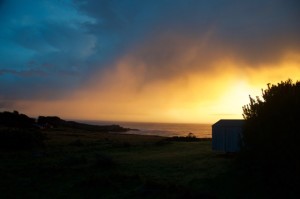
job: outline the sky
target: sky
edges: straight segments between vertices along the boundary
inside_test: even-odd
[[[267,89],[267,83],[275,84],[290,78],[294,81],[300,80],[300,0],[119,0],[0,0],[0,111],[7,111],[17,110],[33,117],[41,115],[55,115],[66,119],[85,120],[202,123],[213,123],[220,119],[242,119],[242,107],[249,103],[249,96],[261,96],[261,89]]]

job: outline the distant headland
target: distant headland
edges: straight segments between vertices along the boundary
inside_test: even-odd
[[[27,115],[20,113],[17,111],[10,112],[8,111],[3,111],[5,112],[0,112],[0,127],[15,128],[36,128],[40,129],[61,128],[73,128],[91,131],[104,132],[126,132],[132,130],[138,130],[136,129],[125,128],[121,126],[116,124],[110,125],[96,125],[81,123],[82,122],[68,121],[64,120],[57,116],[40,116],[37,118],[32,118],[27,116]]]

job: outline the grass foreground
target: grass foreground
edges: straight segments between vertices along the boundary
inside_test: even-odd
[[[220,154],[211,151],[211,140],[200,140],[191,142],[170,140],[163,137],[154,136],[128,135],[80,130],[73,128],[57,128],[43,131],[47,137],[44,148],[24,151],[0,151],[0,198],[131,198],[254,198],[268,198],[268,187],[262,186],[260,176],[254,173],[245,175],[244,171],[236,162],[236,156]]]

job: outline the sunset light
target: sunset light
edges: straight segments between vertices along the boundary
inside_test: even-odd
[[[49,115],[54,115],[58,112],[61,115],[67,118],[76,119],[80,114],[80,118],[89,120],[124,121],[137,121],[193,123],[211,123],[219,118],[242,119],[242,106],[249,104],[249,94],[253,97],[261,96],[262,90],[267,88],[267,83],[276,83],[289,78],[295,79],[300,76],[299,59],[288,59],[280,62],[273,66],[260,66],[255,69],[247,66],[240,70],[239,63],[234,62],[218,64],[211,70],[201,71],[184,71],[183,76],[179,75],[175,78],[154,80],[149,82],[144,82],[144,78],[147,78],[147,71],[144,67],[128,61],[122,61],[110,70],[105,71],[102,75],[96,75],[90,83],[83,87],[66,96],[66,99],[37,101],[21,101],[17,103],[17,107],[26,111],[32,111],[32,114],[38,114],[40,110]]]
[[[0,198],[21,198],[160,199],[230,198],[234,199],[269,198],[299,198],[300,162],[300,0],[0,0]]]
[[[115,10],[110,14],[101,14],[92,10],[93,5],[67,2],[59,6],[53,3],[52,9],[42,2],[35,5],[45,12],[33,12],[27,7],[21,12],[11,16],[6,14],[14,20],[3,22],[9,30],[17,30],[12,38],[9,31],[1,33],[7,40],[1,47],[2,61],[0,71],[1,90],[0,97],[0,110],[18,110],[33,116],[44,115],[58,115],[65,118],[81,120],[161,122],[190,123],[212,123],[221,118],[242,118],[242,106],[249,104],[249,96],[259,96],[268,83],[276,83],[290,78],[296,81],[300,76],[300,62],[298,14],[291,5],[283,3],[266,3],[262,5],[252,3],[259,14],[253,15],[243,3],[216,4],[219,15],[214,11],[206,13],[206,8],[212,9],[208,1],[200,1],[193,6],[178,2],[170,9],[167,2],[137,3],[136,11],[131,14],[127,13],[125,3],[123,7],[118,4],[111,3],[110,11]],[[4,3],[7,8],[14,10],[14,4]],[[61,18],[51,17],[60,12]]]

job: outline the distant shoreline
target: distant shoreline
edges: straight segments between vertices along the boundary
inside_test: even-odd
[[[129,134],[150,135],[154,135],[166,137],[181,136],[186,136],[190,133],[193,133],[196,137],[201,138],[211,138],[211,124],[183,123],[166,123],[158,122],[160,123],[150,122],[129,122],[107,121],[85,120],[77,120],[78,122],[82,122],[87,123],[93,125],[114,125],[116,124],[121,126],[125,128],[133,129],[137,129],[140,131],[130,131],[130,130],[123,133],[124,134]]]
[[[199,138],[211,138],[211,124],[180,123],[169,123],[141,122],[128,122],[108,121],[86,120],[64,120],[57,116],[39,116],[35,118],[28,117],[28,116],[17,111],[9,112],[5,111],[0,113],[1,118],[0,126],[23,128],[35,128],[44,129],[61,127],[66,128],[73,128],[80,129],[97,132],[109,132],[127,134],[133,134],[158,136],[167,137],[172,137],[176,136],[183,137],[187,136],[188,134],[192,134]]]

